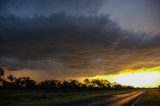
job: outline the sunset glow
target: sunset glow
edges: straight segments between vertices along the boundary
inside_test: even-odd
[[[156,86],[160,85],[160,74],[159,67],[156,67],[152,68],[135,69],[137,70],[130,69],[121,71],[120,72],[115,74],[101,75],[97,75],[93,77],[71,77],[67,79],[76,79],[82,82],[85,78],[94,79],[103,79],[107,80],[111,82],[116,82],[123,85],[130,85],[136,87],[158,87]],[[6,76],[11,74],[12,75],[19,77],[24,76],[29,76],[37,81],[45,80],[47,76],[48,78],[49,79],[58,79],[63,80],[67,78],[58,77],[54,77],[50,76],[54,74],[55,73],[50,73],[51,75],[47,74],[42,71],[29,71],[28,69],[26,73],[26,70],[22,70],[24,71],[18,71],[16,72],[12,71],[8,71],[6,72]]]
[[[152,68],[145,68],[133,70],[133,69],[128,70],[124,70],[117,74],[106,75],[100,76],[96,76],[92,78],[95,79],[104,79],[108,80],[112,82],[116,82],[120,84],[126,85],[130,85],[136,87],[157,87],[160,83],[159,84],[160,80],[160,74],[159,67],[156,67]]]
[[[27,0],[24,2],[20,2],[20,0],[14,0],[14,3],[6,0],[1,0],[4,2],[0,2],[0,48],[0,68],[4,68],[5,72],[4,78],[7,79],[7,76],[12,75],[16,77],[29,77],[36,81],[51,80],[62,80],[75,79],[82,82],[86,78],[91,79],[105,79],[111,82],[116,82],[121,84],[134,86],[137,87],[158,87],[160,80],[160,25],[159,7],[160,2],[157,0],[124,0],[120,1],[116,0],[64,0],[61,1],[57,0]]]
[[[113,79],[115,79],[113,80],[121,84],[130,85],[137,87],[154,87],[158,86],[159,83],[158,83],[160,80],[160,72],[139,72],[135,73],[125,73],[117,75],[115,75]]]
[[[133,105],[140,106],[160,106],[160,23],[160,0],[0,0],[0,106],[61,106],[85,106],[91,105],[98,106],[102,105],[117,106]]]

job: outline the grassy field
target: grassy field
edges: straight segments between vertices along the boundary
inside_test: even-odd
[[[4,90],[0,90],[0,106],[46,106],[52,104],[60,104],[76,102],[90,99],[98,97],[108,96],[112,96],[112,95],[124,93],[129,92],[131,92],[131,90],[113,91],[106,91],[88,92],[80,92],[56,93],[52,92],[38,91],[18,91]]]
[[[160,106],[160,90],[156,89],[149,89],[151,90],[147,90],[146,94],[144,96],[137,105],[138,106]]]

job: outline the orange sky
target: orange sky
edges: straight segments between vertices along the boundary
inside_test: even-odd
[[[93,79],[105,79],[111,82],[117,82],[123,85],[131,85],[135,87],[158,87],[156,86],[160,85],[160,67],[155,67],[153,68],[144,68],[135,70],[131,70],[131,69],[121,71],[117,73],[111,74],[102,75],[98,75],[90,77],[70,77],[64,76],[59,77],[60,75],[56,76],[58,77],[54,77],[53,78],[54,74],[53,72],[47,73],[44,71],[32,71],[28,70],[16,71],[8,71],[6,72],[6,76],[10,74],[11,74],[18,77],[29,76],[35,80],[37,81],[41,81],[47,79],[57,79],[61,80],[68,79],[76,79],[80,81],[82,81],[86,78]]]

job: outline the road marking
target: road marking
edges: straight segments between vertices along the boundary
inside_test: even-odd
[[[106,104],[108,106],[119,106],[123,105],[127,103],[127,101],[131,101],[133,99],[143,95],[145,93],[143,92],[144,93],[140,92],[139,93],[137,92],[134,92],[125,94],[115,95],[114,97],[103,99],[105,100],[97,101],[96,103],[96,101],[92,103],[87,104],[87,106],[94,106]],[[131,105],[134,106],[134,103],[135,105],[138,101],[139,100],[135,100],[137,101],[135,104],[135,102]]]
[[[144,95],[146,91],[133,103],[131,106],[135,106],[142,98]]]

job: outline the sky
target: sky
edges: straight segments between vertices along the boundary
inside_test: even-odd
[[[159,44],[160,34],[159,30],[160,26],[160,17],[159,13],[160,9],[160,0],[22,0],[0,0],[0,64],[9,73],[17,75],[28,75],[37,80],[50,78],[51,79],[61,79],[72,78],[101,76],[119,73],[127,69],[136,71],[143,69],[144,72],[148,70],[152,72],[154,67],[159,67],[160,63],[160,42]]]

